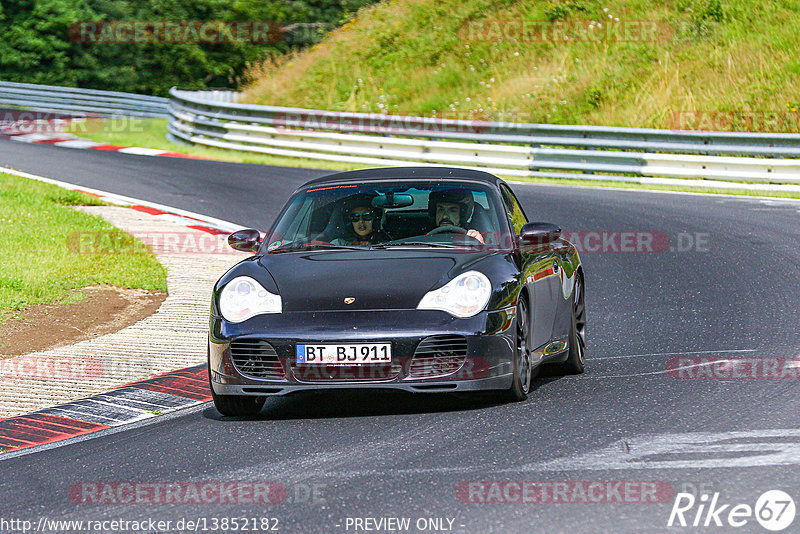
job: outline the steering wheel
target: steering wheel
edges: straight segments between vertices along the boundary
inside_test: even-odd
[[[463,234],[465,238],[471,239],[477,243],[480,243],[480,241],[472,236],[467,235],[468,230],[458,226],[450,225],[445,225],[433,229],[426,235],[435,235],[445,233],[452,233]]]
[[[444,226],[440,226],[430,231],[427,235],[434,235],[442,233],[455,233],[466,234],[467,230],[463,228],[457,226],[451,225],[446,225]]]

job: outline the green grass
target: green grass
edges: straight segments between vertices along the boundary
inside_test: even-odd
[[[796,20],[800,5],[796,0],[724,0],[560,0],[523,2],[508,0],[466,0],[443,2],[436,0],[394,0],[362,8],[351,22],[336,30],[311,49],[253,67],[251,74],[258,80],[246,89],[245,101],[251,103],[346,111],[381,112],[415,115],[548,123],[667,128],[676,127],[675,114],[696,111],[777,113],[788,122],[774,125],[761,116],[754,129],[797,132],[800,124],[800,61],[796,52],[800,47],[800,31],[787,21]],[[660,26],[651,38],[594,42],[578,38],[523,38],[507,22],[534,24],[546,21],[555,24],[609,23],[618,18],[621,24],[652,20]],[[492,28],[511,28],[509,35],[488,32]],[[731,128],[750,129],[742,120]],[[483,25],[484,32],[470,31]]]
[[[100,218],[79,212],[69,207],[77,205],[103,205],[104,203],[93,197],[40,182],[13,176],[0,172],[0,321],[4,321],[30,305],[71,302],[82,298],[82,294],[71,290],[97,284],[107,284],[127,288],[137,288],[166,291],[166,271],[149,249],[137,247],[133,253],[79,253],[98,243],[131,243],[133,238]],[[114,248],[106,246],[106,251]]]

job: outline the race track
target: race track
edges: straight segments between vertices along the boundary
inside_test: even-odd
[[[730,527],[666,527],[676,492],[701,488],[707,493],[719,493],[719,503],[753,505],[763,492],[779,488],[800,500],[800,401],[797,374],[779,379],[769,373],[773,362],[799,357],[800,261],[800,202],[744,198],[512,184],[531,219],[554,222],[581,238],[582,254],[586,274],[588,322],[587,372],[580,377],[539,378],[527,402],[504,405],[489,405],[442,396],[338,392],[270,399],[257,420],[223,419],[210,404],[54,448],[0,455],[2,518],[99,520],[152,518],[168,520],[241,517],[277,517],[279,532],[320,533],[354,532],[354,518],[411,518],[408,532],[728,532]],[[0,166],[189,210],[265,230],[294,187],[326,171],[139,156],[0,141]],[[275,482],[287,489],[287,497],[276,504],[83,503],[74,491],[95,483],[210,482]],[[667,372],[680,359],[702,358],[746,359],[753,376],[730,379],[703,375],[698,366]],[[538,488],[570,488],[544,502],[478,502],[500,487],[501,500],[513,500],[522,480],[539,482]],[[624,232],[653,237],[657,251],[641,246],[625,253]],[[579,489],[604,487],[600,502],[581,500]],[[440,528],[415,529],[419,518],[446,518]],[[654,502],[632,494],[643,485],[658,489]],[[753,517],[738,532],[766,532]],[[618,488],[630,488],[630,502],[618,503]],[[696,507],[685,517],[694,521]]]

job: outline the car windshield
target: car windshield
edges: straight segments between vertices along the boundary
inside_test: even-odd
[[[294,196],[283,211],[268,237],[267,252],[274,253],[303,250],[353,248],[369,250],[410,247],[432,249],[492,250],[508,248],[508,243],[499,237],[508,233],[508,223],[498,195],[486,185],[468,182],[400,182],[396,181],[370,184],[346,184],[327,186],[312,186]]]

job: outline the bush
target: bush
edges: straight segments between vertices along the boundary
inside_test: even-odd
[[[188,89],[237,88],[246,81],[247,66],[267,58],[320,40],[320,30],[332,28],[343,15],[376,0],[301,0],[290,2],[263,2],[259,0],[176,0],[169,2],[154,0],[4,0],[0,5],[0,72],[3,80],[124,91],[165,96],[172,85]],[[129,43],[119,44],[74,42],[70,37],[77,23],[98,21],[268,21],[291,27],[279,42],[263,43],[236,42],[224,43]]]

